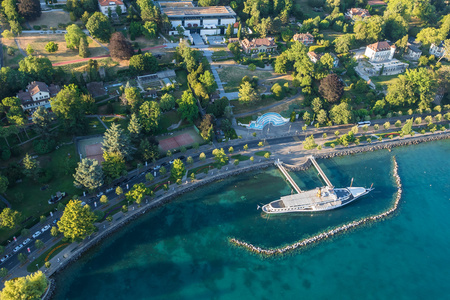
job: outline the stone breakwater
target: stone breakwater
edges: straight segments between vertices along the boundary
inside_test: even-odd
[[[135,211],[129,211],[125,217],[119,222],[117,222],[104,231],[90,239],[86,239],[80,247],[72,251],[73,254],[54,269],[48,275],[52,277],[63,270],[73,262],[77,261],[85,252],[98,244],[100,244],[102,240],[120,229],[135,219],[142,216],[151,209],[156,208],[185,193],[192,191],[201,186],[236,175],[252,171],[263,169],[273,165],[273,161],[268,160],[261,163],[238,169],[228,171],[224,173],[211,176],[207,178],[197,181],[189,185],[179,187],[173,192],[164,195],[144,205]],[[48,294],[46,299],[51,299],[54,292],[54,287]]]
[[[420,143],[435,141],[450,138],[450,131],[447,132],[443,132],[435,133],[432,135],[417,137],[412,137],[407,139],[401,140],[385,140],[382,142],[373,142],[378,144],[362,146],[360,145],[356,146],[348,147],[344,149],[335,149],[331,152],[325,153],[317,153],[313,155],[317,159],[326,159],[340,156],[344,156],[349,155],[366,152],[371,152],[379,150],[387,149],[391,149],[396,147],[422,144]],[[283,164],[288,170],[293,171],[303,171],[308,169],[311,165],[310,159],[299,165],[291,165],[284,163]]]
[[[229,242],[235,246],[242,248],[256,254],[268,257],[283,254],[309,246],[332,237],[336,235],[344,233],[359,226],[386,218],[397,210],[402,194],[402,185],[400,177],[398,174],[398,165],[394,156],[393,158],[394,165],[393,172],[393,177],[397,186],[397,191],[395,199],[391,208],[380,214],[360,219],[318,234],[314,236],[304,239],[292,244],[278,248],[270,248],[266,249],[234,238],[229,238]]]

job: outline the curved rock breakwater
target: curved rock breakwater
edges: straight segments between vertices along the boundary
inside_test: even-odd
[[[394,165],[393,172],[393,176],[397,186],[397,191],[395,199],[391,208],[380,214],[360,219],[340,226],[318,234],[314,236],[304,239],[292,244],[277,248],[270,248],[266,249],[234,238],[229,238],[229,242],[235,246],[242,248],[256,254],[267,257],[279,255],[291,252],[314,244],[318,242],[346,232],[359,226],[386,218],[397,210],[402,194],[402,185],[400,177],[398,174],[398,165],[394,156],[393,159]]]

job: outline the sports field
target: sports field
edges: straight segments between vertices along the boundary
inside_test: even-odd
[[[163,136],[157,138],[159,142],[159,146],[161,151],[165,152],[168,150],[172,150],[177,149],[183,146],[186,147],[193,145],[195,143],[201,143],[204,141],[201,137],[193,127],[190,127],[178,132],[172,133],[174,134],[169,136],[171,137],[167,137],[167,135]]]
[[[81,158],[87,158],[96,159],[100,162],[104,162],[103,156],[103,152],[101,148],[102,147],[101,143],[103,140],[103,136],[100,136],[96,137],[79,140],[77,145],[79,153],[81,154]]]

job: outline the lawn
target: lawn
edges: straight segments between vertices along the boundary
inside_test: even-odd
[[[168,127],[179,122],[181,120],[177,112],[173,110],[168,112],[167,112],[162,115],[160,121],[159,130],[158,128],[158,133],[163,133],[168,132]],[[181,125],[180,123],[180,127],[183,123],[183,121]]]
[[[3,56],[4,66],[7,67],[17,67],[20,60],[24,58],[24,56],[19,52],[18,48],[13,39],[9,40],[4,38],[2,39],[3,47]],[[14,55],[8,55],[7,53],[7,49],[10,48],[14,49]]]
[[[97,118],[88,118],[88,130],[86,134],[86,135],[90,135],[103,134],[106,130],[106,129]]]
[[[323,30],[319,32],[324,35],[324,39],[327,40],[329,40],[331,42],[335,40],[337,38],[345,34],[341,32],[337,32],[333,30]]]
[[[263,156],[267,153],[269,153],[270,156],[271,154],[271,152],[269,151],[259,151],[254,154],[257,156]]]
[[[30,44],[34,51],[33,55],[37,56],[41,55],[46,57],[53,63],[75,60],[81,59],[77,50],[72,50],[67,48],[65,40],[63,34],[43,35],[38,35],[22,34],[21,37],[16,38],[20,46],[24,51],[29,44]],[[94,57],[108,54],[108,52],[96,42],[88,37],[89,49],[90,53],[90,57]],[[52,41],[58,44],[58,50],[53,53],[48,53],[45,49],[46,44],[51,41]]]
[[[192,173],[196,174],[196,175],[201,173],[205,173],[205,174],[210,170],[216,168],[215,163],[211,163],[201,166],[188,170],[188,174],[187,177],[190,177]]]
[[[63,146],[53,152],[46,155],[41,155],[37,158],[42,169],[50,171],[51,178],[48,184],[42,184],[26,177],[22,182],[10,187],[7,192],[7,199],[12,203],[12,209],[16,210],[22,213],[23,219],[26,220],[25,225],[32,223],[34,219],[38,219],[42,215],[47,214],[58,205],[49,205],[47,202],[51,195],[55,195],[57,191],[67,192],[69,196],[62,200],[66,204],[74,195],[82,192],[73,186],[73,177],[78,159],[78,155],[74,144]],[[18,227],[12,230],[0,229],[0,241],[4,241],[17,231]]]
[[[62,30],[57,26],[60,24],[67,24],[71,22],[70,17],[68,12],[64,11],[42,11],[42,13],[40,17],[33,21],[29,21],[30,26],[32,27],[36,25],[39,26],[47,26],[47,29],[50,29],[50,27],[54,27],[58,29],[58,30]],[[74,22],[80,24],[81,24],[81,21],[77,21],[79,22]]]
[[[233,101],[232,104],[234,106],[233,110],[234,114],[246,113],[247,112],[270,105],[279,101],[274,98],[270,97],[266,97],[266,98],[260,100],[256,102],[249,104],[240,103],[239,101]]]
[[[259,70],[251,71],[246,67],[230,66],[225,67],[217,69],[219,75],[221,80],[224,85],[224,92],[236,92],[239,90],[239,86],[243,77],[248,75],[251,79],[254,75],[260,79],[258,80],[265,80],[275,75],[269,71],[263,71]]]
[[[131,41],[132,43],[133,44],[137,42],[138,43],[138,47],[142,49],[148,48],[163,44],[164,40],[160,38],[150,39],[149,39],[144,36],[142,36],[137,38],[133,41]]]
[[[388,86],[393,83],[395,83],[398,79],[398,75],[384,75],[380,76],[376,76],[370,77],[370,78],[374,84],[379,84],[387,87]]]
[[[126,130],[129,122],[128,121],[127,119],[124,119],[116,117],[103,117],[102,119],[105,124],[109,127],[111,127],[111,124],[114,123],[118,124],[122,129]]]
[[[231,156],[231,160],[232,158],[233,160],[236,159],[240,161],[246,161],[250,159],[250,156],[243,155],[239,154]]]
[[[56,244],[52,247],[46,251],[33,261],[32,262],[28,264],[27,269],[28,272],[33,273],[31,272],[35,272],[38,270],[36,266],[37,263],[40,269],[43,265],[44,266],[45,262],[50,260],[51,259],[59,253],[71,243],[61,241]]]

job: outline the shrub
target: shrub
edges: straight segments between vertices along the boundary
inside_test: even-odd
[[[33,141],[33,147],[36,153],[41,154],[45,154],[53,151],[56,145],[56,144],[55,140],[52,139],[50,140],[37,139]]]
[[[37,25],[34,25],[33,28],[35,30],[41,30],[41,26]]]

